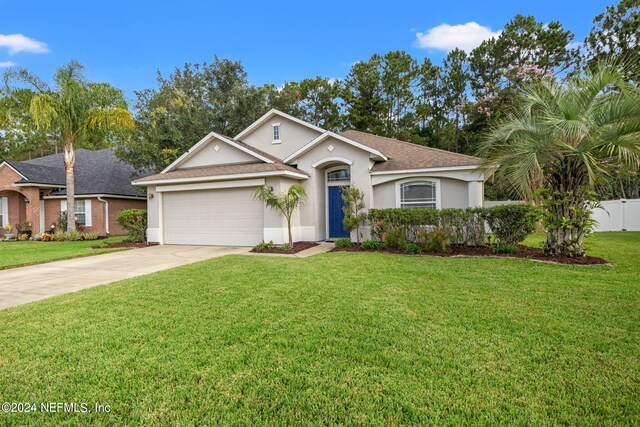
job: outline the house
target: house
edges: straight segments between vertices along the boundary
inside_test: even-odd
[[[287,242],[287,226],[282,216],[254,199],[256,187],[266,185],[278,192],[286,191],[293,183],[300,183],[309,195],[306,203],[295,216],[293,230],[295,240],[318,241],[348,236],[342,225],[341,186],[356,186],[364,192],[366,208],[414,207],[433,208],[463,208],[482,205],[485,175],[476,169],[481,159],[352,130],[336,134],[276,110],[271,110],[233,138],[211,132],[159,174],[136,180],[133,184],[146,187],[148,195],[148,240],[165,244],[221,245],[251,246],[263,241]]]
[[[117,215],[121,210],[133,208],[146,209],[146,194],[130,184],[135,175],[134,167],[118,160],[111,148],[97,151],[81,149],[75,151],[75,209],[77,221],[81,224],[86,232],[92,232],[102,236],[109,235],[122,235],[127,233],[116,222]],[[33,235],[48,231],[51,224],[58,223],[60,211],[66,211],[66,183],[64,162],[62,153],[19,162],[8,160],[0,161],[0,226],[31,223]]]

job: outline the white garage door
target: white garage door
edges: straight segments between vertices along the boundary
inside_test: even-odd
[[[256,188],[238,188],[230,189],[172,192],[163,193],[163,220],[164,244],[254,246],[263,239],[263,217],[264,211],[263,204],[255,200],[253,196]]]

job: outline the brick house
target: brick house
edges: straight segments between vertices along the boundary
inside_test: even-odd
[[[145,193],[131,185],[131,180],[139,175],[132,166],[117,159],[112,149],[105,149],[97,151],[80,149],[75,152],[76,156],[75,171],[75,196],[76,218],[86,232],[92,232],[102,236],[111,235],[123,235],[127,233],[116,223],[116,217],[120,211],[131,208],[146,209],[147,201]],[[24,225],[26,221],[32,223],[32,234],[36,235],[48,230],[51,224],[58,223],[60,212],[66,211],[65,173],[63,155],[57,154],[20,162],[8,160],[0,161],[0,228],[10,223],[15,234],[15,224]]]

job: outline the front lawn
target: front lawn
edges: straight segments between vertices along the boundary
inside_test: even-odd
[[[105,243],[122,241],[123,237],[111,237],[103,240],[68,242],[15,241],[8,242],[0,241],[0,270],[5,269],[54,261],[98,254],[122,250],[124,248],[108,248],[92,249],[93,246],[99,246]]]
[[[110,414],[0,414],[2,424],[58,424],[62,423],[152,425],[372,424],[533,425],[640,425],[640,233],[606,233],[588,239],[592,254],[612,260],[617,266],[580,267],[537,263],[525,260],[419,257],[364,253],[329,253],[303,259],[251,256],[228,256],[0,311],[0,397],[7,402],[84,402],[111,406]]]

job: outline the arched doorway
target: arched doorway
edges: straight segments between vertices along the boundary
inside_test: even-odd
[[[351,170],[349,165],[342,165],[330,167],[325,170],[326,200],[326,216],[327,220],[326,233],[328,239],[333,239],[349,237],[350,233],[344,230],[343,223],[344,214],[342,208],[344,204],[342,197],[342,188],[351,186]]]

